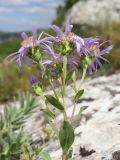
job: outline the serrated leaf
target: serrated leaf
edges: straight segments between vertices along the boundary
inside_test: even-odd
[[[79,90],[76,94],[74,100],[76,101],[74,102],[78,101],[83,94],[84,92],[84,90]]]
[[[72,69],[67,75],[66,78],[65,83],[66,83],[71,79],[74,72]]]
[[[47,152],[40,152],[39,156],[44,160],[52,160],[50,156]]]
[[[48,116],[54,119],[55,115],[53,112],[48,109],[41,109],[42,112]]]
[[[51,95],[47,95],[45,96],[49,103],[51,104],[56,108],[60,110],[64,110],[64,108],[62,104],[61,104],[59,100],[56,99],[56,98]]]
[[[68,123],[70,122],[64,121],[60,129],[59,134],[59,138],[61,146],[63,150],[63,151],[67,152],[73,143],[74,142],[75,134],[74,136],[74,131],[73,127]]]

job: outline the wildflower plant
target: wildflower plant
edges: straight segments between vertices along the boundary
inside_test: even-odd
[[[83,38],[79,36],[72,32],[72,26],[69,19],[67,19],[65,29],[63,32],[57,25],[52,25],[51,28],[56,34],[56,36],[53,36],[46,33],[41,33],[40,36],[37,36],[37,30],[33,29],[32,37],[28,37],[25,33],[21,33],[24,40],[21,47],[18,52],[12,54],[7,58],[11,58],[11,61],[16,60],[17,64],[22,68],[22,60],[26,58],[27,65],[29,66],[31,60],[35,65],[39,66],[40,72],[40,77],[36,78],[35,76],[31,76],[31,83],[34,93],[39,96],[44,103],[45,104],[41,110],[45,115],[49,123],[56,135],[60,143],[62,150],[62,160],[72,159],[71,148],[75,138],[74,129],[72,123],[74,119],[77,101],[80,99],[84,92],[84,90],[82,87],[83,82],[87,74],[91,74],[101,68],[103,62],[108,62],[104,55],[109,53],[113,46],[112,45],[105,48],[104,45],[107,41],[100,43],[100,37],[91,38],[93,37],[87,38]],[[66,86],[69,84],[74,91],[74,98],[72,99],[73,103],[73,109],[71,115],[68,115],[67,110],[67,106],[66,97],[67,99]],[[56,124],[56,119],[57,109],[63,116],[63,120],[60,125],[60,126]],[[53,94],[46,94],[47,87],[41,82],[47,81],[53,92]],[[76,84],[77,76],[79,74],[79,70],[82,70],[81,80],[78,87]],[[81,113],[85,108],[84,107],[80,109]]]

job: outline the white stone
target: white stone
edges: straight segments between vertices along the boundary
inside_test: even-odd
[[[107,24],[105,23],[111,24],[111,22],[120,22],[120,0],[85,0],[81,0],[73,6],[70,10],[68,14],[70,16],[72,24],[83,24],[98,25],[102,25]]]

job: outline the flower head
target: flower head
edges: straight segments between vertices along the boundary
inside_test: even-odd
[[[52,29],[57,33],[55,41],[59,43],[58,47],[58,51],[62,53],[61,54],[65,55],[66,54],[68,55],[74,52],[77,52],[81,57],[81,52],[80,54],[81,48],[84,48],[84,41],[83,39],[72,32],[72,27],[74,26],[70,25],[70,19],[68,18],[66,22],[65,31],[63,32],[58,26],[54,25],[51,26]]]
[[[22,41],[21,46],[19,50],[18,51],[18,52],[13,53],[6,58],[9,58],[10,56],[11,60],[11,61],[16,60],[16,63],[20,66],[18,67],[22,67],[22,61],[24,58],[28,67],[30,66],[31,62],[34,62],[35,63],[39,61],[41,57],[41,51],[42,53],[40,46],[40,45],[45,42],[49,42],[53,39],[52,35],[51,37],[46,37],[42,39],[41,38],[42,34],[43,36],[43,31],[39,36],[38,38],[37,35],[37,31],[35,27],[33,27],[32,34],[32,36],[28,37],[26,33],[24,31],[21,35],[23,39],[23,43]]]
[[[87,38],[83,41],[85,41],[85,46],[88,52],[87,58],[88,56],[90,60],[89,62],[91,62],[88,67],[88,70],[90,74],[94,71],[98,71],[96,70],[99,69],[101,66],[102,68],[102,65],[101,60],[105,62],[109,62],[108,61],[104,56],[104,55],[109,53],[113,47],[112,45],[107,47],[107,48],[102,49],[101,47],[107,42],[109,41],[106,41],[102,43],[99,42],[100,39],[97,37],[95,38]]]

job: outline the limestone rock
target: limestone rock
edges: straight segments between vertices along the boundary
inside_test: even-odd
[[[79,24],[96,25],[101,25],[107,24],[105,23],[111,24],[111,22],[120,22],[120,0],[110,0],[112,1],[106,0],[81,0],[73,6],[68,13],[71,19],[72,24]]]

